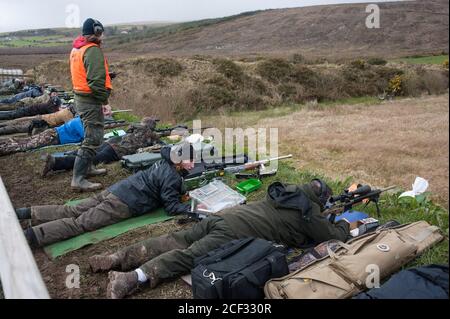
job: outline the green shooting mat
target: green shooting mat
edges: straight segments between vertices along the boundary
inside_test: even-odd
[[[138,217],[130,218],[118,223],[104,227],[95,231],[86,233],[45,247],[44,250],[49,257],[53,259],[91,244],[95,244],[108,239],[116,237],[131,230],[139,228],[148,225],[166,221],[173,218],[167,215],[164,209],[159,209],[150,213]],[[75,200],[67,203],[66,205],[75,205],[82,201],[80,200]]]

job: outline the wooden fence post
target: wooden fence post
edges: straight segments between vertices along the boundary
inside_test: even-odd
[[[2,180],[0,176],[0,278],[5,298],[10,299],[48,299],[49,295],[33,256],[16,215]]]

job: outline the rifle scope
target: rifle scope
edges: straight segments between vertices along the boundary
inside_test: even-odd
[[[366,185],[358,187],[355,191],[350,192],[346,191],[345,193],[329,198],[331,203],[338,202],[344,202],[348,200],[350,200],[357,196],[363,196],[371,192],[372,190],[370,186]]]

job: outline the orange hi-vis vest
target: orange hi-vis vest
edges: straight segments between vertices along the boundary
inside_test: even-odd
[[[94,46],[99,46],[94,43],[90,43],[78,49],[73,48],[70,56],[70,66],[72,78],[73,90],[80,93],[92,93],[92,91],[88,85],[87,76],[87,72],[83,60],[84,55],[87,49]],[[111,79],[109,74],[109,70],[108,63],[105,57],[104,61],[106,73],[105,86],[108,89],[112,89]]]

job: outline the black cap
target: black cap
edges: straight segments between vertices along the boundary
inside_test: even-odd
[[[103,33],[104,32],[104,28],[101,22],[97,20],[90,18],[89,18],[83,23],[82,34],[83,36],[90,35],[99,35]]]

